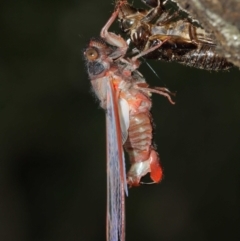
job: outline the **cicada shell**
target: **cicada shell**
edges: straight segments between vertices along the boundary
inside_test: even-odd
[[[148,5],[151,9],[137,9],[126,1],[121,6],[118,17],[120,24],[120,28],[130,37],[131,41],[140,52],[151,48],[160,42],[162,42],[167,39],[159,48],[144,56],[146,58],[163,60],[168,62],[175,61],[190,66],[202,69],[211,70],[223,70],[232,67],[232,64],[228,62],[225,58],[218,55],[215,50],[216,48],[216,44],[211,33],[202,28],[199,23],[193,20],[189,15],[184,17],[181,14],[181,10],[166,10],[165,5],[170,1],[150,0],[143,0],[144,3]]]
[[[106,24],[101,31],[99,38],[94,38],[90,40],[84,52],[84,57],[86,62],[86,66],[93,90],[100,101],[100,106],[105,110],[107,127],[107,241],[125,241],[125,195],[128,191],[127,186],[136,186],[140,185],[142,177],[149,173],[151,178],[154,183],[160,182],[162,178],[162,169],[159,156],[152,143],[152,118],[150,113],[151,105],[151,92],[166,96],[170,102],[173,103],[170,96],[171,94],[168,89],[159,87],[149,88],[144,78],[137,69],[140,63],[138,58],[150,52],[155,50],[155,47],[139,54],[131,59],[125,56],[128,49],[128,45],[122,37],[108,31],[109,28],[119,14],[119,6],[114,12]],[[130,170],[125,175],[125,165],[123,147],[128,152],[131,165]]]

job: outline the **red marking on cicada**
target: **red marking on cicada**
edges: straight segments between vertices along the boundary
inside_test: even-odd
[[[154,183],[160,182],[162,178],[162,168],[160,164],[159,156],[156,151],[152,142],[152,118],[150,112],[152,103],[151,98],[151,93],[156,93],[167,97],[170,102],[174,103],[171,99],[171,92],[165,88],[150,88],[143,77],[137,70],[140,64],[138,58],[154,50],[162,44],[162,42],[152,48],[142,52],[132,58],[125,57],[128,47],[128,43],[121,37],[107,30],[118,16],[120,4],[101,31],[100,38],[91,39],[84,53],[89,77],[94,91],[100,102],[100,106],[106,111],[107,137],[107,241],[125,241],[125,211],[124,189],[127,195],[127,184],[130,186],[139,186],[142,177],[149,173],[151,178]],[[125,164],[123,151],[123,147],[129,154],[131,166],[126,176],[125,169]]]
[[[150,175],[152,180],[157,183],[161,181],[163,177],[163,172],[158,159],[159,159],[158,155],[155,150],[152,150],[150,156],[150,167],[151,171]]]

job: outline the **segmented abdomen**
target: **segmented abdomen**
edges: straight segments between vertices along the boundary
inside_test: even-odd
[[[124,145],[125,150],[128,152],[130,158],[131,166],[128,172],[127,177],[127,181],[130,186],[138,186],[142,177],[149,173],[152,180],[156,183],[162,180],[162,169],[160,165],[158,153],[155,150],[152,144],[152,118],[150,113],[151,105],[151,101],[149,97],[141,92],[130,93],[130,97],[126,99],[129,105],[130,113],[129,117],[130,119],[128,131],[128,137]]]
[[[144,112],[146,113],[139,113],[135,115],[131,115],[130,118],[130,123],[128,133],[128,138],[124,146],[130,157],[130,162],[133,163],[146,160],[149,158],[150,148],[150,147],[152,143],[152,127],[151,122],[150,120],[151,116],[149,112]]]
[[[214,46],[204,45],[198,45],[198,48],[190,51],[181,56],[182,55],[174,55],[172,56],[172,60],[174,60],[184,64],[190,66],[202,69],[211,70],[221,70],[226,69],[232,66],[232,64],[227,61],[226,58],[224,58],[220,56],[216,53],[215,48]]]

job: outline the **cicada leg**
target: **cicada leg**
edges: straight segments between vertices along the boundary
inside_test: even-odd
[[[132,60],[131,58],[132,62],[134,62],[141,57],[142,57],[152,52],[160,47],[172,37],[168,37],[166,38],[162,41],[156,41],[156,44],[148,49],[146,49],[142,51],[137,55],[133,57],[132,56]]]
[[[167,88],[163,87],[155,87],[151,88],[147,86],[143,86],[142,84],[136,84],[135,87],[143,91],[144,92],[149,92],[159,94],[167,98],[171,104],[175,104],[176,103],[172,100],[171,96],[175,96],[175,93],[170,92]]]
[[[108,31],[110,27],[116,19],[120,10],[120,6],[125,2],[120,0],[116,9],[111,16],[105,25],[102,29],[100,35],[107,43],[113,46],[116,46],[117,48],[114,52],[114,56],[111,55],[112,58],[115,59],[125,56],[126,52],[127,52],[128,46],[127,42],[119,35],[117,35],[114,33]]]
[[[154,1],[151,0],[150,2],[145,0],[142,0],[142,2],[151,7],[153,8],[151,9],[150,9],[147,15],[141,19],[141,23],[145,23],[149,24],[155,17],[162,14],[164,9],[162,4],[161,4],[160,0]]]

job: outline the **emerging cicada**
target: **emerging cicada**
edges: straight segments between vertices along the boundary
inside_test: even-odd
[[[160,164],[159,156],[152,143],[152,118],[150,113],[151,105],[151,93],[156,93],[165,96],[172,104],[174,103],[171,99],[169,90],[165,88],[149,88],[144,78],[137,70],[140,64],[138,58],[155,50],[159,45],[149,49],[132,58],[126,58],[125,56],[128,49],[128,45],[122,37],[108,31],[109,28],[119,14],[119,7],[116,9],[100,33],[101,38],[92,38],[84,52],[84,56],[89,77],[94,91],[100,102],[101,107],[106,111],[107,129],[107,231],[107,241],[124,241],[125,237],[124,224],[124,189],[127,194],[127,184],[130,186],[138,186],[142,177],[149,173],[152,180],[156,183],[161,181],[162,177],[162,168]],[[125,175],[125,164],[124,160],[123,147],[129,153],[131,164],[129,172]]]
[[[167,61],[175,61],[190,66],[203,69],[212,70],[223,70],[232,67],[232,64],[215,52],[216,47],[216,43],[213,41],[212,34],[203,29],[198,23],[188,16],[189,17],[184,17],[180,14],[180,10],[166,10],[166,4],[170,1],[150,0],[142,0],[145,4],[149,6],[150,10],[142,9],[138,9],[131,5],[126,1],[121,6],[118,17],[121,29],[130,36],[131,41],[140,52],[151,48],[160,42],[166,41],[157,49],[144,56],[145,58],[156,59]]]

